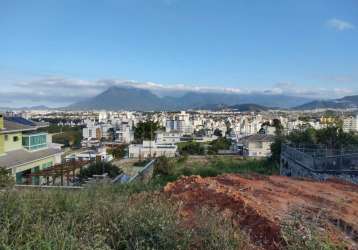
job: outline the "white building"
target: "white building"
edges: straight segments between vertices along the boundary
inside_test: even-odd
[[[96,122],[92,120],[86,120],[85,122],[86,126],[87,127],[83,128],[82,133],[84,139],[88,139],[95,138],[99,140],[102,138],[101,129],[100,125],[96,124]]]
[[[171,132],[157,131],[156,133],[156,137],[155,142],[158,144],[167,143],[171,143],[173,144],[178,143],[180,142],[181,134],[178,132]]]
[[[129,158],[146,158],[163,156],[170,157],[175,157],[177,150],[177,146],[174,144],[170,143],[164,144],[158,144],[154,141],[143,141],[143,144],[133,144],[129,145]]]
[[[67,161],[75,160],[78,161],[91,161],[98,160],[106,162],[109,162],[113,160],[113,156],[108,154],[107,153],[106,147],[102,147],[97,150],[88,150],[66,156],[65,159]]]
[[[131,129],[131,127],[127,124],[122,124],[118,130],[115,131],[116,135],[115,141],[127,144],[131,143],[134,139],[134,133]]]
[[[274,136],[270,135],[262,134],[253,134],[255,135],[251,135],[241,138],[238,142],[243,145],[243,152],[244,156],[255,157],[267,157],[271,156],[271,145],[274,141]]]
[[[185,112],[186,111],[181,111],[181,113],[179,114],[173,115],[175,116],[171,119],[166,120],[166,132],[179,132],[183,134],[192,134],[194,131],[194,127],[191,122],[190,119],[190,115]]]
[[[346,132],[354,132],[358,131],[358,115],[354,116],[356,117],[350,116],[352,117],[347,117],[343,119],[343,131]]]

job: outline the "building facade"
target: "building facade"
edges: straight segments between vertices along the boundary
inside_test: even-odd
[[[7,169],[16,180],[16,184],[34,184],[39,185],[41,181],[40,177],[27,178],[28,174],[37,172],[48,167],[61,163],[61,157],[62,153],[61,149],[52,147],[52,144],[48,133],[41,132],[37,132],[38,128],[43,126],[19,117],[5,117],[0,114],[0,167]]]

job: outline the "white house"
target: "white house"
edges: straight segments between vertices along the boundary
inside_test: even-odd
[[[239,140],[239,143],[243,145],[243,154],[244,156],[257,157],[267,157],[271,156],[271,145],[274,141],[274,137],[273,135],[261,134],[253,134],[255,135],[251,135],[243,137]]]
[[[141,144],[133,144],[129,145],[129,158],[146,158],[163,156],[170,157],[175,157],[177,151],[177,147],[175,144],[169,143],[163,144],[165,143],[158,144],[154,141],[143,141],[143,143]]]

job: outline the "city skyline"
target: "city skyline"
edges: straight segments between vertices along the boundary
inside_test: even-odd
[[[92,3],[85,1],[0,1],[1,10],[0,25],[0,83],[0,106],[38,105],[63,106],[84,98],[96,95],[111,86],[135,86],[170,95],[190,91],[208,91],[212,92],[284,94],[320,99],[333,98],[358,94],[358,52],[357,48],[358,40],[358,3],[354,1],[278,1],[273,3],[258,1],[198,1],[178,0],[124,1]],[[22,98],[20,102],[10,103],[11,100]]]

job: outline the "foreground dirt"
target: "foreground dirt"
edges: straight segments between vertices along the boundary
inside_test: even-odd
[[[230,215],[234,222],[240,225],[241,229],[248,233],[252,242],[265,249],[280,249],[284,244],[281,233],[281,225],[293,211],[298,211],[309,220],[319,222],[320,229],[328,234],[332,240],[339,242],[346,242],[351,249],[358,249],[358,185],[349,184],[336,181],[320,182],[305,180],[298,180],[281,176],[272,176],[268,177],[256,176],[243,177],[238,175],[231,174],[209,178],[202,178],[197,176],[185,177],[173,183],[169,183],[164,190],[171,197],[183,203],[183,216],[190,221],[194,216],[197,208],[205,206],[216,208]]]

